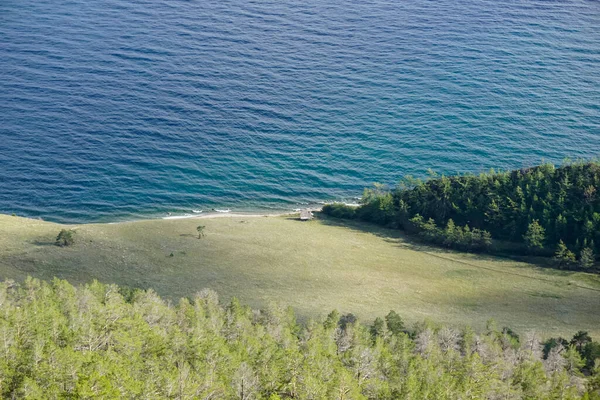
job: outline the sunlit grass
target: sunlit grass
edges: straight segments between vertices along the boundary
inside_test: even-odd
[[[362,224],[343,225],[331,220],[298,221],[289,217],[240,217],[205,219],[139,221],[131,223],[76,225],[75,246],[62,248],[52,245],[62,225],[8,216],[0,216],[0,278],[22,279],[28,275],[50,280],[56,276],[79,284],[93,279],[141,288],[152,288],[162,295],[175,300],[183,296],[190,296],[206,286],[217,290],[224,301],[233,295],[256,308],[273,301],[293,306],[301,317],[322,315],[335,308],[343,312],[352,312],[365,320],[384,315],[393,308],[410,323],[428,318],[436,322],[483,327],[489,318],[494,318],[498,324],[522,331],[534,328],[545,334],[571,335],[579,329],[585,329],[600,337],[600,280],[594,275],[549,270],[510,260],[444,251],[418,245],[405,239],[400,233]],[[205,238],[197,239],[197,225],[205,225]]]

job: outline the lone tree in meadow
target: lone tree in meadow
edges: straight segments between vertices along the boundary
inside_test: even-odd
[[[198,239],[200,239],[205,236],[204,230],[205,228],[205,226],[201,225],[199,227],[198,225],[196,229],[198,233]]]
[[[62,247],[69,246],[73,244],[74,244],[74,237],[75,231],[72,230],[62,229],[59,233],[56,239],[55,244],[58,246]]]
[[[523,237],[524,240],[527,246],[530,250],[535,250],[542,249],[545,238],[545,229],[540,225],[538,220],[535,220],[529,224],[527,231]]]

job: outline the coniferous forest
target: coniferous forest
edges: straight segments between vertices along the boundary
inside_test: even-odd
[[[478,175],[441,176],[431,173],[428,179],[404,178],[395,189],[391,191],[380,185],[365,190],[360,207],[355,208],[339,204],[325,205],[323,213],[340,218],[355,218],[417,234],[426,241],[453,248],[470,251],[505,252],[553,256],[558,267],[566,269],[593,270],[596,257],[600,250],[600,163],[595,162],[568,163],[558,168],[550,164],[507,172],[492,171]]]
[[[353,314],[341,315],[335,311],[323,318],[299,324],[291,310],[273,305],[259,311],[253,310],[234,299],[224,306],[219,303],[216,293],[208,289],[173,306],[151,291],[132,290],[95,282],[78,288],[58,279],[50,283],[29,279],[20,285],[8,280],[0,285],[0,393],[2,398],[61,399],[89,398],[202,399],[600,399],[599,344],[583,332],[577,332],[571,339],[553,338],[544,341],[536,332],[514,332],[509,328],[497,328],[492,321],[484,332],[475,332],[469,328],[459,329],[423,323],[410,327],[405,325],[400,315],[393,311],[369,325],[360,323]]]

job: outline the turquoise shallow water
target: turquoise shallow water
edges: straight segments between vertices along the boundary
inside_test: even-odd
[[[560,162],[564,157],[589,158],[600,154],[600,1],[528,1],[440,0],[372,1],[109,0],[3,0],[0,6],[0,211],[64,222],[110,221],[214,208],[277,210],[330,200],[351,200],[373,181],[392,184],[404,174],[424,175],[429,168],[442,173],[477,172],[490,168],[516,168],[544,161]]]

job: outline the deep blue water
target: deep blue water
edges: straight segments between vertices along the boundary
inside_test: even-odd
[[[424,175],[429,168],[442,173],[477,172],[493,167],[505,169],[526,166],[545,160],[559,163],[564,158],[590,158],[600,155],[600,1],[413,0],[369,1],[331,0],[1,0],[0,5],[0,212],[71,222],[102,221],[229,207],[234,210],[298,208],[303,203],[352,198],[373,181],[394,184],[403,174]]]

